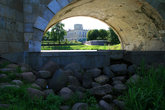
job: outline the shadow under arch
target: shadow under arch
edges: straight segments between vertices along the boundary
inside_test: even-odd
[[[82,16],[78,15],[80,16],[73,16],[65,18],[58,20],[55,22],[53,23],[55,24],[50,25],[48,29],[47,27],[46,30],[45,29],[44,34],[53,26],[57,23],[63,20],[74,17],[88,17],[96,19],[101,21],[109,26],[115,33],[118,37],[118,38],[120,41],[122,49],[124,49],[124,46],[122,42],[122,38],[121,38],[119,33],[118,33],[114,27],[102,20],[92,16]]]

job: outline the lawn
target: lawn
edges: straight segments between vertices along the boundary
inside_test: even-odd
[[[57,46],[42,46],[42,48],[40,49],[45,50],[121,50],[121,44],[117,44],[119,45],[108,46],[104,46],[94,45],[66,45],[64,46],[65,45]]]

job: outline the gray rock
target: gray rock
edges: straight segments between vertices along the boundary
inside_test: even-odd
[[[42,78],[46,79],[51,77],[53,75],[48,71],[41,70],[40,72],[39,70],[39,76]]]
[[[119,110],[124,110],[125,106],[125,103],[122,101],[120,101],[116,99],[112,101],[114,102],[113,103],[119,107],[121,109]]]
[[[69,85],[80,86],[80,82],[79,81],[76,77],[72,76],[68,76],[68,79]]]
[[[23,72],[30,72],[32,70],[30,66],[26,64],[20,64],[21,70]]]
[[[65,105],[63,106],[62,107],[61,105],[60,110],[69,110],[71,108],[69,106]]]
[[[53,90],[52,89],[48,89],[43,91],[46,96],[46,97],[50,95],[55,95]]]
[[[61,97],[65,100],[67,100],[71,99],[73,95],[73,91],[67,87],[65,87],[61,89],[59,93]]]
[[[135,73],[136,71],[136,65],[130,65],[128,68],[128,72],[131,73]]]
[[[113,60],[119,60],[123,59],[123,56],[124,54],[120,52],[121,53],[113,54],[113,53],[110,55],[110,59]]]
[[[78,86],[68,85],[68,89],[69,87],[72,91],[77,92],[85,92],[87,90],[85,88]]]
[[[134,75],[127,80],[127,83],[136,83],[140,78],[140,76],[136,74]]]
[[[119,81],[124,82],[126,80],[124,76],[118,76],[120,77],[115,77],[111,79],[114,81]]]
[[[108,84],[105,85],[92,88],[89,90],[92,95],[96,95],[103,96],[107,94],[112,93],[112,86]]]
[[[92,82],[92,87],[96,87],[101,86],[101,84],[94,82]]]
[[[36,98],[44,97],[45,94],[43,94],[45,93],[37,89],[32,88],[28,88],[27,91],[29,95],[29,97],[33,99]]]
[[[102,75],[97,77],[96,76],[95,80],[97,83],[102,84],[106,84],[109,80],[109,79],[106,75]]]
[[[19,67],[19,65],[15,64],[11,64],[7,65],[7,68],[15,68],[15,69]]]
[[[99,104],[102,109],[103,110],[113,110],[111,105],[106,102],[107,101],[101,100],[100,99]]]
[[[21,85],[23,85],[23,82],[20,80],[13,80],[12,83],[13,83],[20,86]]]
[[[7,87],[12,88],[20,88],[20,86],[18,85],[14,85],[7,83],[1,83],[0,86],[0,88],[9,88]]]
[[[52,61],[47,62],[43,67],[42,70],[49,71],[51,74],[56,72],[59,68],[59,65]]]
[[[110,95],[105,95],[102,99],[108,102],[111,102],[113,100],[113,96],[109,94]]]
[[[101,70],[97,68],[92,69],[88,70],[87,69],[87,73],[91,76],[95,78],[96,77],[100,75],[101,74]]]
[[[16,68],[4,68],[0,69],[1,72],[15,72],[16,70]]]
[[[77,63],[73,63],[66,65],[64,68],[64,70],[71,70],[73,72],[80,72],[82,70],[81,66]]]
[[[34,83],[30,86],[33,88],[41,90],[41,87],[35,83]]]
[[[84,88],[90,88],[92,86],[92,82],[93,82],[91,77],[86,75],[84,75],[83,78],[82,84]]]
[[[118,75],[125,75],[127,72],[127,65],[125,64],[114,64],[116,65],[112,65],[110,66],[112,71]]]
[[[47,81],[44,79],[38,79],[34,82],[42,88],[45,89],[47,85]]]
[[[126,90],[127,89],[126,85],[122,84],[116,84],[118,85],[114,85],[114,89],[115,91],[120,93]]]
[[[60,69],[61,70],[56,71],[53,76],[49,81],[48,84],[49,88],[53,89],[55,92],[59,91],[61,89],[66,86],[68,80],[68,76],[64,71]]]
[[[72,110],[88,110],[88,104],[84,103],[77,103],[73,105]]]
[[[112,78],[114,75],[114,73],[112,72],[110,67],[104,67],[103,69],[103,73],[109,77],[110,78]]]
[[[26,81],[30,83],[34,82],[36,80],[36,76],[31,72],[25,72],[23,73],[22,74],[22,78]]]
[[[112,85],[122,84],[123,83],[119,80],[114,80],[112,83]]]

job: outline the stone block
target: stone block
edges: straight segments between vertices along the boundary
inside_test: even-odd
[[[34,27],[43,31],[44,31],[48,24],[48,21],[43,18],[39,16],[38,18],[37,16],[37,19],[34,25]]]
[[[42,41],[42,39],[44,32],[40,30],[36,29],[34,29],[34,33],[33,38],[34,41]]]
[[[57,0],[58,3],[63,7],[64,7],[69,4],[68,0]]]
[[[55,0],[54,0],[48,4],[48,8],[55,14],[62,9],[61,8],[61,7],[59,3]]]
[[[24,32],[23,25],[24,24],[20,22],[16,22],[16,28],[17,32]]]
[[[43,18],[48,21],[50,21],[53,17],[55,14],[53,13],[51,13],[53,12],[48,9],[46,9],[43,14]]]
[[[39,41],[34,41],[30,40],[29,43],[29,52],[40,52],[41,50],[41,42]]]
[[[25,12],[24,17],[24,22],[27,23],[33,23],[34,21],[34,16],[31,14],[26,14]]]
[[[24,4],[24,13],[32,13],[32,5],[30,4]]]
[[[34,33],[24,33],[24,42],[29,42],[29,40],[32,40],[33,34]]]
[[[24,50],[24,46],[22,42],[9,42],[8,47],[9,45],[8,51],[11,52],[22,52]]]
[[[24,32],[29,33],[33,32],[33,24],[31,23],[25,23],[24,26]]]

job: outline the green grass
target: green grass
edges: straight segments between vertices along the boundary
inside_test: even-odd
[[[142,77],[137,83],[133,84],[129,84],[128,87],[129,87],[128,92],[120,99],[123,99],[126,103],[126,110],[165,110],[165,67],[151,68],[148,70],[146,70],[144,65],[142,65],[140,69],[137,73]]]
[[[117,45],[109,46],[105,46],[91,45],[75,45],[61,46],[42,46],[42,48],[40,49],[45,50],[121,50],[121,45],[119,44]]]

